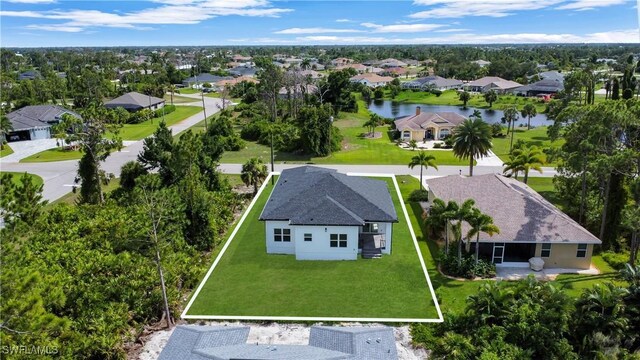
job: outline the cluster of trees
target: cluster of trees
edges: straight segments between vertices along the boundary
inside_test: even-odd
[[[217,162],[225,147],[225,137],[212,126],[206,133],[196,134],[188,131],[175,141],[163,122],[153,137],[147,139],[137,161],[124,164],[121,173],[120,186],[108,195],[102,193],[100,162],[110,144],[100,136],[100,116],[97,112],[89,123],[92,128],[79,140],[86,154],[80,162],[79,176],[83,177],[77,206],[61,204],[45,210],[40,193],[43,186],[36,186],[26,174],[16,185],[5,176],[0,184],[0,206],[6,226],[2,229],[3,249],[0,259],[3,265],[0,282],[3,301],[0,305],[0,338],[4,346],[32,344],[56,350],[58,357],[120,359],[126,356],[125,344],[135,341],[145,325],[160,321],[171,326],[173,317],[180,309],[184,296],[197,284],[207,264],[207,254],[219,244],[242,199],[231,191],[227,182],[216,170]],[[19,354],[14,358],[28,358],[28,354]]]
[[[468,298],[466,307],[463,312],[446,314],[444,324],[413,324],[411,330],[413,341],[430,349],[434,358],[451,359],[606,359],[636,359],[640,346],[640,267],[628,266],[621,275],[629,284],[623,287],[609,283],[597,284],[593,288],[585,289],[578,299],[574,300],[550,282],[540,282],[531,277],[519,282],[492,282],[483,284],[476,293]]]

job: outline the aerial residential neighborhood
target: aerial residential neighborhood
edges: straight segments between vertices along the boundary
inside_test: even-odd
[[[640,358],[640,44],[637,4],[626,0],[477,1],[215,1],[203,0],[116,2],[110,1],[2,0],[0,16],[0,359],[352,359],[357,360],[486,359],[636,359]]]

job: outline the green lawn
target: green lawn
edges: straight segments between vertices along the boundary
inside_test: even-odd
[[[399,222],[394,225],[393,253],[376,260],[336,261],[297,261],[293,255],[270,255],[266,253],[264,224],[258,221],[258,217],[273,187],[269,184],[263,192],[189,310],[189,315],[248,316],[328,317],[399,318],[437,318],[437,313],[396,194],[391,179],[388,179],[390,191],[398,212]]]
[[[14,152],[11,147],[7,144],[6,143],[0,151],[0,158],[11,154]]]
[[[58,199],[46,205],[45,209],[50,209],[59,204],[66,203],[64,204],[75,205],[79,195],[79,191],[75,192],[71,191],[59,199]],[[119,187],[119,178],[111,179],[108,185],[103,185],[102,189],[104,194],[106,195]]]
[[[196,94],[201,92],[199,91],[201,90],[189,87],[187,88],[180,88],[178,91],[178,93],[183,94]]]
[[[174,105],[178,105],[180,104],[197,102],[200,100],[189,97],[182,96],[175,94],[174,93],[173,97],[173,101]],[[165,94],[164,98],[166,102],[166,104],[171,104],[171,95],[169,94]]]
[[[415,92],[407,90],[403,90],[394,100],[400,102],[436,105],[447,105],[462,106],[463,104],[458,97],[458,92],[455,90],[449,90],[445,91],[439,96],[426,92]],[[544,112],[546,107],[546,103],[534,98],[528,98],[511,95],[498,95],[498,100],[494,102],[492,108],[497,110],[501,110],[514,105],[520,110],[528,103],[534,104],[538,113]],[[466,106],[476,108],[489,109],[489,105],[484,99],[483,95],[471,95],[471,99]],[[385,91],[385,99],[391,100],[390,91]]]
[[[528,146],[536,146],[542,149],[551,147],[556,148],[560,147],[564,143],[564,139],[559,139],[553,142],[548,138],[546,126],[540,126],[528,130],[524,128],[515,127],[513,144],[522,139]],[[509,150],[511,139],[511,134],[507,137],[492,139],[493,147],[493,152],[504,161],[509,161]],[[554,162],[545,163],[545,166],[556,166]],[[535,176],[536,172],[534,171],[529,174]],[[502,133],[506,133],[506,129]],[[546,162],[546,156],[544,156],[545,160]]]
[[[81,151],[77,150],[67,150],[60,148],[55,148],[53,149],[49,149],[35,154],[20,160],[21,163],[44,162],[48,162],[68,160],[75,160],[80,159],[82,155]]]
[[[16,185],[20,184],[20,178],[26,173],[16,172],[0,172],[0,176],[6,174],[10,174],[11,176],[11,181]],[[31,177],[33,182],[37,185],[41,185],[43,184],[43,180],[40,176],[33,174],[31,174],[27,173],[27,175]]]
[[[453,280],[445,277],[437,271],[435,256],[439,253],[438,244],[430,239],[424,230],[421,207],[416,203],[406,203],[414,230],[418,239],[423,256],[439,303],[443,312],[459,312],[464,310],[467,297],[477,292],[478,288],[485,282],[495,280],[465,281]],[[575,297],[579,296],[582,290],[601,282],[615,280],[615,272],[598,254],[592,257],[593,264],[601,270],[602,274],[598,275],[580,275],[568,274],[560,275],[553,283],[565,290],[570,296]],[[407,198],[410,192],[418,188],[419,181],[411,176],[397,176],[403,198]],[[548,184],[544,185],[543,180],[539,188],[548,188]]]
[[[154,133],[163,117],[159,117],[137,124],[125,124],[120,131],[120,135],[123,140],[139,140],[147,137]],[[202,111],[202,108],[197,106],[176,106],[176,110],[169,114],[165,115],[165,121],[167,126],[171,126],[192,116]]]
[[[386,126],[376,128],[376,132],[382,132],[382,138],[376,139],[369,139],[361,137],[367,130],[362,126],[369,117],[369,113],[364,102],[359,100],[359,113],[341,113],[334,123],[344,137],[341,150],[326,157],[312,157],[304,155],[279,152],[275,153],[275,161],[279,163],[284,162],[305,162],[319,164],[341,164],[406,165],[417,152],[400,148],[392,142],[390,128]],[[266,162],[270,161],[270,151],[268,146],[258,144],[254,142],[247,142],[247,147],[237,152],[225,152],[221,159],[221,163],[243,163],[252,157],[260,157]],[[459,159],[454,156],[452,151],[446,150],[426,150],[425,153],[435,156],[437,165],[468,165],[468,161]]]

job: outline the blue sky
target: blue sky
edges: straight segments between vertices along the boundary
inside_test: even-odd
[[[425,0],[403,1],[300,1],[236,0],[73,1],[58,0],[0,0],[0,45],[5,47],[198,45],[263,45],[398,44],[529,43],[595,43],[640,42],[638,23],[639,14],[636,0]]]

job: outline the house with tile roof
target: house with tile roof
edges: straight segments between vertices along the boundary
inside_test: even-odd
[[[18,141],[27,140],[46,139],[51,138],[51,127],[56,124],[62,121],[63,115],[68,114],[79,119],[83,118],[77,113],[57,105],[33,105],[24,107],[9,113],[6,115],[13,128],[6,136],[7,141]]]
[[[393,81],[392,77],[385,76],[381,76],[377,74],[371,73],[365,73],[363,74],[356,75],[350,78],[350,82],[355,83],[360,83],[365,85],[371,88],[375,88],[379,87],[384,86]]]
[[[398,222],[397,214],[386,182],[358,176],[348,176],[331,169],[307,166],[283,170],[259,218],[265,222],[266,236],[266,249],[268,254],[294,254],[297,260],[356,260],[359,253],[364,258],[376,258],[392,252],[392,237],[393,223]]]
[[[480,234],[479,252],[481,257],[501,266],[511,266],[528,265],[529,258],[538,257],[543,259],[545,268],[590,269],[593,246],[601,244],[600,240],[528,186],[520,181],[497,174],[489,174],[470,177],[454,175],[426,180],[430,200],[439,198],[446,202],[453,201],[461,203],[468,199],[474,199],[476,207],[493,218],[494,223],[500,229],[500,233],[490,236],[484,232]],[[466,234],[469,229],[468,223],[463,223],[462,234]],[[424,207],[427,214],[432,203],[426,203]],[[475,239],[469,246],[475,252]]]
[[[458,89],[462,87],[463,83],[462,81],[455,79],[449,79],[434,75],[435,76],[430,76],[418,78],[410,81],[403,82],[400,86],[404,89],[421,90],[428,90],[435,89],[443,91],[453,89]]]
[[[491,76],[487,76],[468,83],[464,87],[467,91],[484,93],[493,90],[497,93],[501,94],[522,86],[522,85],[516,82],[508,80],[503,79],[499,77]]]
[[[218,326],[180,325],[175,328],[159,356],[157,360],[253,360],[257,359],[268,360],[274,359],[285,360],[312,359],[317,360],[368,360],[372,359],[383,360],[394,360],[398,359],[393,328],[379,326],[375,327],[357,326],[349,327],[311,326],[308,345],[296,345],[248,343],[250,328],[246,326]]]
[[[406,116],[398,119],[394,121],[396,129],[400,134],[400,138],[404,141],[414,140],[419,141],[436,140],[443,139],[452,134],[452,130],[467,119],[463,116],[454,112],[422,112],[420,107],[418,106],[414,115]]]

